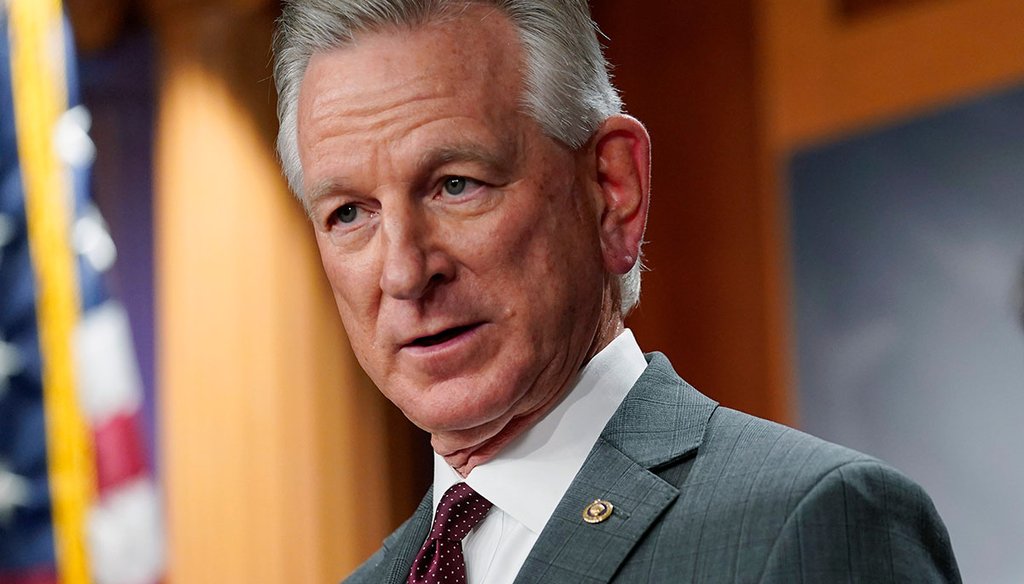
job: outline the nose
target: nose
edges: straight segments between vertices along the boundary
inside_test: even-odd
[[[383,226],[384,255],[380,283],[381,290],[388,296],[403,300],[415,300],[423,297],[439,284],[450,280],[454,274],[454,261],[436,238],[436,231],[425,218],[415,216],[411,212],[385,219]]]

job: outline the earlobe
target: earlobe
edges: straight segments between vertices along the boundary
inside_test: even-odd
[[[624,115],[615,115],[606,120],[595,135],[593,145],[595,177],[600,197],[600,234],[605,266],[613,274],[623,274],[629,271],[637,260],[646,224],[650,193],[650,139],[644,126],[637,119]]]

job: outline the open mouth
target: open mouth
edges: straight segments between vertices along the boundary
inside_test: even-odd
[[[407,345],[411,347],[430,347],[444,343],[480,326],[480,322],[447,329],[437,334],[417,338]]]

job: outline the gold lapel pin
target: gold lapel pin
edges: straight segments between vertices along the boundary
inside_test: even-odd
[[[582,515],[585,522],[591,524],[601,523],[610,517],[613,513],[614,507],[612,503],[608,501],[600,499],[596,499],[585,508]]]

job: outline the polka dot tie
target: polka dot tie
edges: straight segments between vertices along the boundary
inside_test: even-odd
[[[479,523],[491,508],[492,504],[464,483],[457,483],[444,494],[438,506],[431,532],[412,565],[407,584],[466,584],[466,571],[461,542],[464,537]]]

